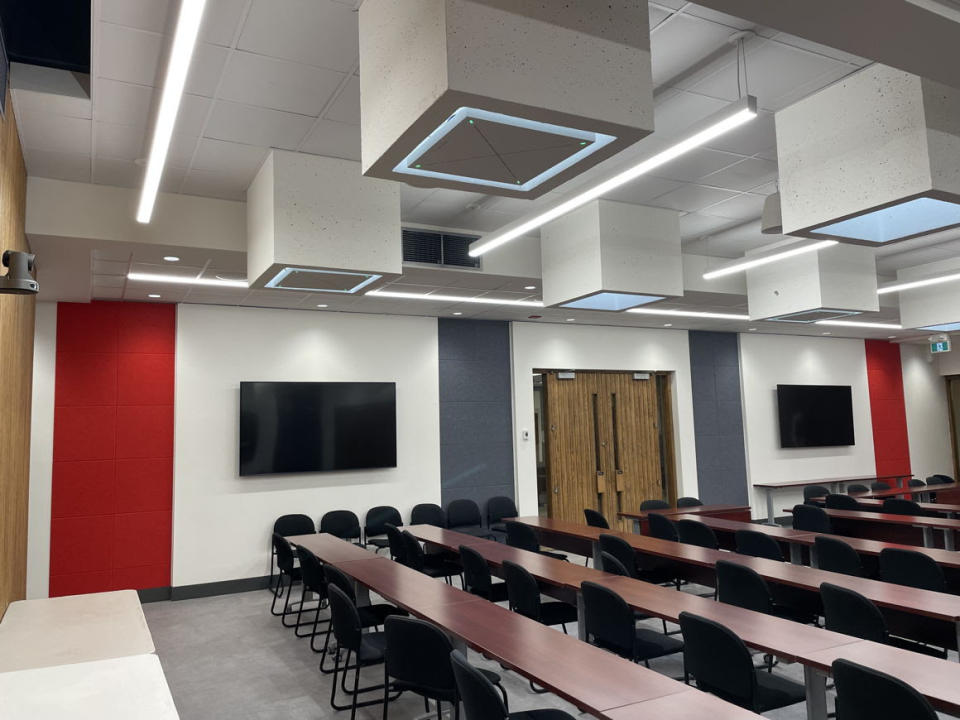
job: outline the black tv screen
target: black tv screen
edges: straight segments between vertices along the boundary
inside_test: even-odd
[[[788,385],[777,385],[781,448],[841,446],[854,445],[854,433],[851,386]]]
[[[322,382],[240,382],[239,474],[243,476],[286,473],[299,473],[396,467],[396,383],[380,382],[326,383]]]

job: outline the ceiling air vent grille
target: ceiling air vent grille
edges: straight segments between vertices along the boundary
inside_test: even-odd
[[[469,246],[478,237],[410,228],[402,228],[403,261],[444,266],[480,268],[480,258],[469,257]]]
[[[766,318],[770,321],[809,324],[824,320],[831,320],[861,314],[859,311],[855,311],[831,309],[814,309],[784,315],[776,317]]]

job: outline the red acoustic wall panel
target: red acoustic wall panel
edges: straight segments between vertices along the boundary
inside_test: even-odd
[[[51,596],[129,588],[140,589],[170,586],[175,326],[175,305],[95,302],[90,304],[62,303],[58,305],[51,537],[50,589]]]
[[[905,409],[901,362],[899,345],[880,340],[865,340],[865,347],[875,453],[876,471],[879,476],[910,473],[910,458]]]

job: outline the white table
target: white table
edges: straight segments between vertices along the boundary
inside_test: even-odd
[[[10,604],[0,624],[0,673],[152,653],[155,648],[137,593],[132,590],[19,601]]]
[[[178,715],[159,661],[155,655],[136,655],[126,657],[0,673],[0,719],[5,720],[131,720],[178,720]]]

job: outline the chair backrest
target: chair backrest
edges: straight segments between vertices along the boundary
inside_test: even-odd
[[[876,720],[880,718],[908,718],[912,720],[936,720],[937,714],[928,701],[912,687],[897,678],[843,659],[836,659],[831,666],[837,693],[837,716],[843,720]]]
[[[611,574],[627,577],[631,577],[629,570],[617,557],[606,551],[600,551],[600,569]]]
[[[321,600],[326,598],[327,579],[321,561],[308,549],[301,546],[297,546],[297,555],[299,559],[302,581],[305,589],[312,592],[319,594]]]
[[[324,533],[328,533],[342,539],[356,539],[361,537],[361,530],[359,520],[356,514],[348,510],[335,510],[325,513],[321,518],[319,528],[319,532]]]
[[[536,533],[531,527],[524,524],[512,521],[505,522],[506,530],[506,545],[533,552],[540,552],[540,547]]]
[[[670,505],[666,501],[659,499],[649,499],[641,502],[640,509],[642,511],[669,509]]]
[[[908,487],[925,487],[926,483],[922,480],[918,478],[912,478],[908,480]]]
[[[682,497],[677,500],[677,508],[692,507],[696,507],[704,505],[701,500],[695,497]]]
[[[426,621],[412,617],[388,616],[384,623],[385,642],[385,672],[391,678],[402,683],[407,683],[428,691],[432,695],[456,698],[456,682],[449,656],[454,649],[451,640],[440,628]]]
[[[880,481],[875,481],[870,483],[870,488],[874,491],[890,489],[890,485],[888,483]]]
[[[463,568],[463,575],[466,588],[470,593],[489,598],[491,593],[492,581],[490,570],[486,561],[480,553],[468,546],[460,545],[459,550],[460,558]]]
[[[635,578],[638,576],[636,559],[636,553],[626,540],[619,536],[608,534],[600,534],[598,540],[600,550],[616,558],[622,566],[626,569],[629,576]]]
[[[857,551],[841,539],[834,537],[828,537],[820,535],[814,539],[814,550],[819,568],[826,571],[839,573],[852,576],[863,577],[865,574],[861,559]]]
[[[926,478],[927,485],[945,484],[954,482],[954,479],[952,477],[941,474],[935,474]]]
[[[349,598],[352,603],[356,604],[356,597],[353,583],[347,575],[333,565],[324,565],[324,574],[327,581],[328,589],[332,585],[336,587],[345,595]]]
[[[367,511],[364,522],[364,534],[366,537],[377,536],[386,534],[386,525],[389,524],[398,527],[402,525],[402,518],[399,512],[395,507],[389,506],[376,506]]]
[[[496,496],[488,499],[486,509],[488,526],[500,522],[505,518],[517,517],[519,514],[517,508],[513,499],[505,496]]]
[[[694,545],[711,549],[719,549],[719,542],[713,530],[702,522],[696,520],[686,519],[676,521],[678,537],[679,542]]]
[[[402,530],[401,533],[404,543],[404,564],[412,569],[419,571],[423,571],[425,564],[425,554],[423,549],[416,537],[406,530]]]
[[[276,532],[272,534],[272,542],[276,557],[277,566],[283,573],[291,573],[294,567],[294,554],[290,543],[280,534]]]
[[[511,610],[535,620],[540,621],[541,613],[540,589],[534,577],[523,567],[509,561],[504,561],[502,565],[504,579],[507,585],[508,601]]]
[[[883,501],[882,510],[885,513],[904,515],[913,515],[924,516],[929,514],[922,509],[920,505],[915,501],[901,498],[887,498]]]
[[[445,517],[443,509],[438,505],[431,503],[422,503],[414,506],[411,512],[411,524],[420,524],[433,525],[441,528],[446,527]]]
[[[861,484],[852,484],[847,486],[847,494],[864,493],[869,492],[870,488],[868,486]]]
[[[291,536],[316,533],[316,527],[313,520],[309,516],[302,514],[290,514],[277,517],[272,531],[286,537]]]
[[[756,710],[757,681],[749,650],[739,637],[726,627],[709,619],[686,612],[681,612],[679,618],[684,644],[684,668],[696,679],[698,688],[744,708]]]
[[[831,493],[827,487],[819,485],[809,485],[803,487],[803,499],[806,501],[816,497],[823,497]]]
[[[832,525],[829,517],[823,509],[812,505],[795,505],[793,509],[793,529],[828,534],[832,533]]]
[[[858,500],[850,495],[842,494],[828,494],[825,500],[825,507],[829,509],[850,510],[859,510],[861,506]]]
[[[328,586],[327,592],[333,633],[339,647],[356,652],[359,650],[361,644],[362,626],[358,611],[353,598],[344,593],[342,589],[332,582]]]
[[[828,583],[824,583],[819,586],[823,605],[826,629],[865,640],[886,644],[888,640],[888,634],[886,624],[882,615],[874,603],[862,595],[850,589]]]
[[[740,554],[780,561],[784,561],[783,553],[777,541],[762,532],[751,530],[737,530],[735,534],[736,552]]]
[[[675,523],[664,515],[657,513],[650,513],[647,517],[650,536],[665,540],[678,541],[678,533]]]
[[[609,524],[605,517],[600,512],[586,507],[583,512],[584,512],[585,519],[588,526],[601,528],[604,529],[609,529]]]
[[[629,606],[618,594],[604,586],[591,582],[582,582],[581,587],[586,637],[588,642],[630,659],[634,657],[636,637],[635,616],[633,611]]]
[[[769,587],[764,579],[752,569],[737,563],[721,560],[716,563],[716,577],[717,597],[718,601],[758,612],[770,614],[773,608],[773,600]]]
[[[384,528],[386,533],[389,545],[390,553],[394,560],[398,561],[402,564],[406,564],[406,548],[404,539],[402,533],[399,528],[387,522]]]
[[[470,664],[459,650],[454,650],[449,656],[459,695],[463,705],[466,720],[507,720],[508,714],[500,695],[491,681],[482,673]]]
[[[458,499],[450,502],[447,507],[446,513],[447,527],[453,529],[460,527],[474,526],[478,526],[482,525],[482,518],[480,509],[476,502],[470,499]]]
[[[897,548],[886,548],[881,551],[879,558],[879,567],[881,580],[901,585],[938,592],[946,592],[946,585],[944,573],[940,565],[926,554],[916,551]]]

